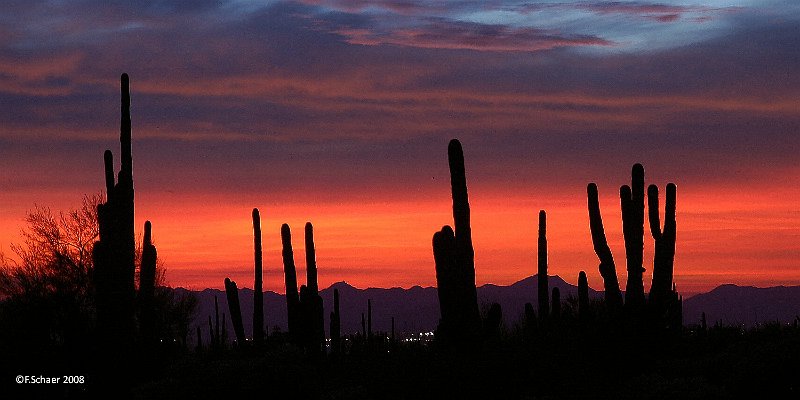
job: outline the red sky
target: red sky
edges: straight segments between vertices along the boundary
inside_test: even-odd
[[[585,186],[597,181],[608,238],[621,272],[625,270],[617,189],[629,181],[631,164],[644,164],[647,183],[678,185],[677,285],[685,293],[701,292],[723,283],[755,285],[800,285],[800,166],[797,161],[800,112],[799,6],[784,2],[650,2],[556,2],[540,5],[406,2],[404,6],[351,2],[197,3],[187,6],[167,1],[145,1],[108,6],[88,2],[52,6],[37,2],[12,3],[0,19],[0,252],[10,253],[9,244],[18,241],[25,212],[38,204],[60,211],[79,206],[81,197],[103,189],[102,151],[108,148],[118,154],[118,77],[122,71],[131,75],[137,222],[153,221],[154,239],[172,285],[196,288],[221,287],[225,276],[252,287],[252,207],[261,209],[265,254],[265,289],[283,292],[279,229],[285,221],[293,228],[297,265],[302,269],[302,225],[307,221],[314,223],[321,286],[344,280],[359,287],[435,285],[430,237],[443,225],[452,223],[446,150],[450,138],[459,138],[464,146],[472,214],[478,283],[510,284],[535,272],[537,210],[547,210],[551,272],[575,284],[579,270],[587,270],[591,287],[602,288],[588,229]],[[645,236],[645,263],[652,262],[652,240]]]

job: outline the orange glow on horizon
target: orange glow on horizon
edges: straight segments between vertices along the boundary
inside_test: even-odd
[[[258,204],[262,217],[265,290],[284,292],[279,226],[285,222],[292,227],[295,260],[300,284],[305,282],[305,258],[302,227],[307,220],[314,224],[320,286],[324,288],[337,281],[345,281],[357,287],[385,287],[436,286],[430,239],[434,232],[452,221],[449,195],[436,200],[399,202]],[[800,249],[796,227],[800,222],[800,213],[793,210],[797,189],[786,189],[767,201],[757,202],[745,193],[697,192],[678,186],[678,240],[675,267],[676,281],[681,292],[687,294],[705,291],[724,283],[764,286],[800,284],[796,262]],[[507,285],[534,274],[536,270],[537,211],[544,208],[548,214],[549,272],[575,285],[580,269],[587,272],[591,288],[603,290],[589,234],[585,198],[579,195],[545,198],[483,192],[471,187],[470,198],[478,285],[489,283]],[[143,225],[145,215],[153,222],[153,238],[167,271],[169,285],[200,289],[207,287],[221,288],[225,276],[237,281],[240,287],[252,287],[253,249],[249,199],[231,203],[215,196],[199,196],[176,202],[173,195],[137,194],[137,228]],[[614,188],[601,187],[601,208],[608,240],[614,254],[621,285],[625,284],[625,262],[618,197]],[[645,287],[649,286],[653,243],[645,221]],[[21,227],[23,214],[15,221],[3,221],[2,236],[16,238],[9,226]]]

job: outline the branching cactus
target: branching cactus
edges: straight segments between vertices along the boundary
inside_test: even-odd
[[[462,342],[474,340],[480,332],[481,321],[477,301],[477,293],[475,283],[474,251],[471,236],[470,217],[463,152],[460,142],[454,138],[448,145],[448,155],[451,179],[451,186],[455,232],[449,226],[445,226],[433,236],[433,248],[441,315],[439,334],[447,340]]]
[[[236,283],[228,278],[225,278],[225,286],[227,299],[229,308],[229,312],[231,316],[231,320],[238,345],[242,347],[245,343],[245,337],[238,294],[238,289]]]
[[[287,298],[287,303],[290,335],[294,341],[313,353],[317,353],[321,350],[324,339],[324,326],[322,298],[318,295],[317,272],[313,236],[313,226],[308,222],[305,227],[306,258],[307,266],[307,285],[302,285],[298,295],[296,272],[291,241],[291,234],[288,224],[283,224],[281,232],[283,245],[283,256]]]
[[[146,221],[144,227],[144,232],[139,279],[139,288],[138,299],[140,330],[143,341],[149,346],[154,345],[157,339],[157,335],[155,321],[154,297],[156,273],[157,253],[156,248],[152,243],[152,226],[150,221]]]
[[[673,284],[673,273],[676,237],[676,185],[670,182],[666,188],[665,216],[663,230],[661,228],[659,214],[659,197],[658,188],[655,184],[648,187],[648,205],[650,228],[655,244],[655,251],[653,265],[653,277],[649,297],[649,307],[658,318],[662,318],[667,311],[667,305]]]
[[[253,329],[253,339],[256,346],[263,344],[264,334],[263,290],[262,285],[263,280],[262,265],[262,246],[260,214],[258,209],[254,207],[252,214],[254,237],[254,261],[255,267],[254,290]]]
[[[652,285],[649,300],[647,305],[658,325],[680,327],[681,301],[674,287],[673,276],[675,245],[675,217],[676,187],[671,182],[667,187],[664,226],[662,231],[659,216],[658,188],[653,184],[647,189],[650,230],[655,242],[655,250]],[[620,195],[628,275],[625,306],[630,315],[638,319],[645,305],[643,282],[644,204],[644,169],[641,164],[635,164],[632,168],[632,179],[631,186],[624,185],[620,189]],[[614,262],[605,237],[601,219],[596,185],[592,183],[587,188],[589,208],[590,225],[595,251],[600,259],[600,272],[604,280],[607,306],[613,311],[621,307],[621,300]]]
[[[538,241],[538,296],[539,316],[544,319],[549,314],[548,295],[549,291],[547,265],[547,250],[546,227],[546,214],[544,210],[540,210],[539,214]]]
[[[128,75],[124,73],[121,77],[121,120],[120,125],[121,167],[116,184],[114,178],[112,153],[108,150],[104,154],[106,188],[107,190],[106,202],[98,206],[99,239],[95,244],[93,253],[98,335],[101,339],[103,347],[116,346],[129,347],[133,340],[134,327],[135,271],[134,200],[131,147],[130,93]],[[116,357],[121,363],[125,358]]]

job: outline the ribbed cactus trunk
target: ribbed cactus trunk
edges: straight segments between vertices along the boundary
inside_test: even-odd
[[[339,293],[338,289],[334,289],[334,304],[333,306],[334,310],[330,316],[330,328],[331,348],[332,352],[336,353],[340,352],[341,348],[341,330],[340,307],[340,302]]]
[[[600,260],[599,271],[604,281],[605,299],[606,305],[612,314],[618,313],[621,310],[623,303],[616,272],[615,262],[611,251],[608,245],[604,229],[600,211],[597,187],[595,183],[591,183],[587,186],[588,208],[591,234],[594,250]]]
[[[313,230],[313,226],[309,221],[305,225],[305,240],[307,283],[309,293],[308,316],[307,314],[308,324],[310,331],[311,345],[316,348],[320,348],[325,339],[324,328],[324,312],[322,299],[319,295],[318,284],[318,278]]]
[[[546,318],[549,313],[548,297],[549,293],[549,287],[547,267],[547,250],[546,227],[546,214],[544,210],[540,210],[539,214],[538,229],[538,269],[537,273],[538,281],[538,300],[539,314],[540,318]]]
[[[297,284],[296,271],[291,241],[291,233],[290,228],[287,224],[283,224],[281,228],[282,248],[282,255],[284,267],[285,285],[287,305],[288,328],[291,340],[295,341],[299,340],[299,331],[300,303]]]
[[[121,77],[121,118],[120,125],[121,167],[116,184],[114,177],[113,155],[108,149],[104,155],[106,187],[107,191],[106,202],[98,206],[99,240],[95,243],[93,251],[94,271],[94,280],[96,292],[97,329],[100,342],[100,354],[107,364],[122,365],[128,362],[127,355],[119,353],[127,353],[133,343],[135,324],[135,284],[134,194],[132,168],[129,77],[124,73]],[[111,365],[104,365],[101,370],[106,370]]]
[[[481,325],[475,282],[474,251],[471,238],[470,213],[467,191],[463,151],[459,140],[452,139],[448,147],[448,157],[450,170],[455,232],[448,226],[444,226],[441,231],[436,233],[433,238],[433,247],[441,314],[439,333],[444,339],[456,342],[467,342],[476,338],[480,331]]]
[[[590,311],[589,305],[588,284],[587,274],[583,271],[580,271],[578,279],[578,308],[579,318],[583,321],[588,320]]]
[[[238,289],[236,283],[228,278],[225,278],[225,286],[227,299],[229,308],[229,312],[231,316],[231,320],[238,345],[243,346],[246,342],[241,313],[240,303],[238,295]]]
[[[254,288],[253,328],[253,338],[255,345],[259,346],[263,344],[264,336],[263,287],[262,258],[262,241],[260,215],[258,209],[254,208],[252,212],[252,216],[254,236],[254,263],[255,267]]]
[[[651,288],[649,295],[649,307],[657,319],[664,321],[664,316],[668,310],[667,304],[670,300],[673,283],[673,275],[676,235],[676,185],[670,182],[666,188],[666,195],[664,225],[662,231],[660,221],[658,186],[652,185],[648,186],[648,205],[650,230],[655,243],[655,251],[653,263],[653,276]]]
[[[141,258],[141,263],[139,277],[139,285],[138,302],[140,331],[143,341],[146,346],[153,346],[157,342],[156,319],[154,304],[155,281],[156,277],[157,249],[152,242],[152,226],[150,221],[146,221],[144,227],[144,234]]]
[[[625,297],[625,306],[629,311],[636,312],[640,311],[645,306],[645,300],[643,282],[644,210],[644,167],[640,164],[635,164],[632,168],[632,175],[631,186],[623,185],[620,189],[620,195],[623,226],[623,234],[625,242],[627,269],[627,281]]]

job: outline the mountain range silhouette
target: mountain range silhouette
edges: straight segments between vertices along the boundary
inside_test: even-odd
[[[391,332],[391,317],[395,318],[396,332],[413,333],[434,331],[439,321],[440,315],[436,288],[416,286],[407,289],[399,288],[372,288],[360,289],[342,281],[320,291],[326,311],[333,308],[333,289],[338,289],[341,297],[341,334],[354,334],[361,331],[361,313],[366,313],[368,299],[372,299],[373,330],[377,332]],[[688,326],[700,324],[701,313],[705,312],[708,324],[741,325],[750,327],[759,323],[780,321],[786,323],[793,321],[800,309],[800,286],[782,286],[763,288],[725,284],[705,293],[695,295],[684,300],[684,324]],[[478,287],[478,300],[484,314],[491,303],[499,303],[503,310],[503,322],[508,329],[522,321],[526,301],[535,304],[538,293],[537,286],[538,275],[534,275],[507,286],[488,284]],[[265,323],[270,333],[277,327],[282,331],[287,331],[286,304],[284,295],[267,290],[264,294]],[[227,310],[227,301],[224,291],[216,289],[205,289],[201,291],[191,291],[198,297],[199,302],[195,325],[205,326],[208,316],[214,314],[214,295],[220,303],[220,310]],[[245,332],[252,332],[253,291],[247,287],[239,290]],[[571,297],[577,297],[578,287],[567,282],[557,275],[548,277],[549,288],[558,287],[565,302]],[[601,299],[604,293],[589,288],[589,298]],[[326,336],[329,323],[327,312],[325,318]],[[177,287],[176,291],[191,292]]]

